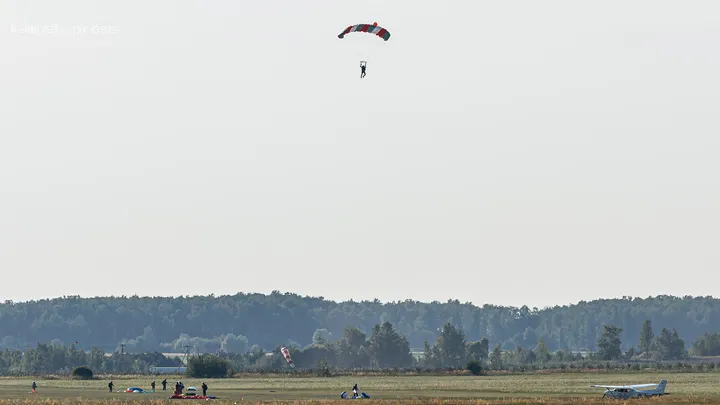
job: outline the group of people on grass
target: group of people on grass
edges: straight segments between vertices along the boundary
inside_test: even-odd
[[[183,392],[185,385],[180,381],[176,381],[174,393],[176,395],[182,395],[182,390]],[[353,398],[357,398],[359,394],[357,383],[355,383],[352,389],[353,394]],[[203,396],[207,396],[207,392],[208,386],[204,381],[201,386]],[[166,391],[167,383],[167,379],[163,379],[161,382],[163,391]],[[108,384],[109,392],[112,393],[114,384],[111,379]],[[34,380],[32,383],[32,393],[36,393],[37,385]],[[151,383],[151,389],[153,392],[155,391],[156,383],[154,379]]]
[[[177,381],[175,386],[174,395],[181,395],[185,387],[184,383]],[[201,386],[202,390],[202,395],[207,397],[207,392],[208,386],[204,381]],[[163,391],[166,391],[167,387],[167,379],[163,379],[161,382]],[[109,392],[113,393],[113,388],[114,384],[112,380],[108,384]],[[153,392],[155,391],[156,383],[154,379],[151,383],[151,389]],[[37,386],[33,381],[33,390],[34,392]]]
[[[175,388],[174,395],[182,395],[183,391],[184,391],[185,387],[184,383],[181,381],[177,381],[175,385]],[[207,396],[207,391],[208,387],[206,383],[204,381],[201,386],[202,392],[202,396]],[[165,388],[162,389],[165,390]]]

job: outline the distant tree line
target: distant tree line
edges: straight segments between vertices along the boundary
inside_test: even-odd
[[[326,367],[342,370],[363,369],[393,369],[454,370],[466,368],[476,374],[481,370],[508,371],[520,371],[531,369],[614,368],[641,369],[650,367],[658,369],[685,369],[715,370],[715,363],[692,365],[686,362],[691,354],[708,355],[713,351],[703,349],[711,346],[720,353],[720,333],[705,335],[694,342],[689,353],[683,340],[674,329],[662,328],[659,335],[655,335],[651,319],[643,322],[639,332],[640,339],[626,351],[621,338],[623,330],[615,325],[603,325],[603,331],[596,344],[597,350],[584,353],[561,350],[551,350],[541,337],[532,348],[518,346],[510,350],[504,349],[499,342],[491,348],[488,337],[474,341],[468,340],[463,330],[449,322],[445,324],[434,342],[425,341],[422,353],[416,357],[409,355],[407,339],[396,331],[390,321],[375,325],[369,338],[357,327],[347,327],[336,341],[332,341],[330,333],[324,329],[317,330],[313,335],[313,343],[304,348],[292,347],[293,359],[298,368],[316,370]],[[245,355],[229,357],[234,360],[233,367],[238,370],[282,370],[284,361],[277,347],[272,356],[262,358],[262,365],[241,362]]]
[[[713,334],[720,323],[720,300],[709,297],[678,297],[666,296],[601,300],[543,309],[486,305],[481,307],[455,300],[425,303],[411,300],[383,303],[377,300],[336,302],[317,297],[302,297],[295,294],[274,292],[270,294],[238,294],[230,296],[162,297],[116,297],[94,298],[68,297],[18,303],[7,301],[0,305],[0,348],[24,350],[40,341],[64,346],[75,342],[76,347],[88,350],[94,346],[109,353],[117,351],[122,346],[126,352],[183,352],[186,346],[191,346],[193,351],[209,353],[250,351],[254,345],[270,350],[283,342],[303,347],[313,343],[312,337],[316,330],[325,330],[329,336],[342,336],[347,325],[351,325],[367,336],[372,335],[374,326],[390,322],[397,333],[405,338],[410,347],[422,350],[426,341],[434,344],[445,324],[449,323],[462,330],[467,342],[479,342],[486,339],[504,351],[533,347],[541,341],[549,352],[596,351],[606,324],[618,327],[622,353],[634,347],[641,337],[640,325],[647,319],[660,330],[676,331],[677,337],[688,343],[702,337],[708,342],[689,349],[699,353],[712,352]],[[642,351],[657,353],[646,346]],[[440,362],[450,361],[446,356]]]
[[[336,340],[327,329],[318,329],[312,335],[312,343],[303,347],[291,342],[287,344],[296,367],[292,372],[326,376],[356,370],[412,370],[424,372],[434,372],[466,369],[477,376],[487,370],[500,371],[520,371],[542,369],[624,368],[639,370],[646,367],[705,370],[715,370],[715,363],[695,365],[685,363],[690,354],[709,355],[720,351],[720,334],[707,334],[695,340],[689,353],[676,331],[664,328],[655,336],[651,320],[646,320],[640,327],[640,338],[636,345],[623,351],[622,329],[613,325],[604,325],[595,351],[586,353],[550,349],[541,337],[532,348],[519,346],[505,351],[500,343],[492,345],[487,337],[473,341],[467,339],[463,329],[447,322],[433,342],[425,341],[422,352],[412,352],[406,337],[397,331],[389,321],[373,325],[369,336],[357,327],[346,327]],[[0,351],[0,375],[68,374],[82,365],[96,374],[120,373],[149,374],[152,366],[174,367],[183,365],[179,359],[156,352],[137,354],[117,353],[107,354],[97,347],[86,351],[54,344],[38,344],[33,348]],[[280,352],[281,344],[267,352],[257,344],[247,348],[245,340],[234,335],[226,335],[220,342],[220,349],[211,354],[191,353],[187,364],[188,374],[197,377],[227,377],[237,373],[290,372],[288,364]],[[193,343],[193,338],[181,336],[178,343]]]
[[[94,348],[87,351],[77,349],[73,344],[69,347],[50,344],[44,344],[38,343],[35,347],[22,350],[7,350],[0,351],[0,375],[11,376],[57,374],[70,374],[76,367],[85,366],[94,373],[135,374],[148,374],[152,366],[170,367],[183,366],[182,362],[176,358],[169,358],[160,353],[126,354],[116,353],[107,355],[102,349]]]
[[[694,356],[720,356],[720,333],[706,333],[695,341],[692,345],[690,350],[690,354]]]

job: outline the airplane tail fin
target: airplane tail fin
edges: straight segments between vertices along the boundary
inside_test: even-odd
[[[667,383],[667,380],[664,379],[660,381],[661,382],[657,385],[656,392],[658,392],[660,394],[664,394],[665,392],[666,387]]]

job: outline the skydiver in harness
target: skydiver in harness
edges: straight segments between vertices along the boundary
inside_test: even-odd
[[[360,78],[364,78],[366,75],[366,63],[365,61],[361,61],[360,65],[361,69],[361,74]]]
[[[353,392],[353,398],[359,397],[358,396],[358,388],[357,383],[355,383],[352,390]],[[363,70],[364,72],[364,67]]]

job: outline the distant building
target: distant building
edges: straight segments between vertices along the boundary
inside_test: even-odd
[[[149,367],[149,372],[155,374],[185,374],[187,367],[156,367],[152,366],[154,367]]]

